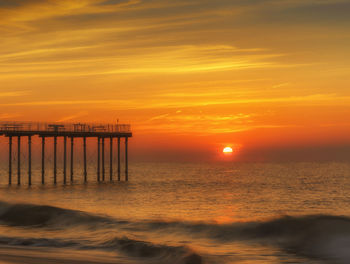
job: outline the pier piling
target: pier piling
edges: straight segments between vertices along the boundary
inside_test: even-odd
[[[58,183],[57,182],[57,138],[58,137],[54,136],[54,184]]]
[[[73,182],[74,166],[73,168],[74,160],[74,137],[71,137],[71,152],[70,159],[71,157],[70,166],[70,179],[71,183]]]
[[[12,183],[12,136],[7,137],[9,138],[9,175],[8,184],[11,185]]]
[[[105,181],[105,154],[104,156],[105,152],[105,139],[106,138],[102,137],[102,181]]]
[[[100,182],[100,137],[98,137],[97,140],[97,181]]]
[[[129,138],[125,137],[125,181],[128,181],[128,139]]]
[[[21,152],[21,138],[22,137],[18,136],[17,147],[18,147],[18,151],[17,155],[18,153],[17,162],[17,185],[20,185],[21,181],[21,162],[20,158]]]
[[[41,181],[43,185],[45,182],[45,138],[43,135],[42,140],[42,181]]]
[[[110,164],[110,181],[114,180],[113,179],[113,137],[110,137],[110,160],[109,158]]]
[[[117,152],[118,156],[117,158],[118,160],[118,181],[122,180],[121,179],[120,174],[121,174],[120,163],[120,137],[118,137],[118,144],[117,146],[118,150],[117,148],[118,154]]]
[[[31,173],[32,175],[31,166],[31,158],[32,160],[31,153],[31,145],[32,147],[31,135],[29,135],[28,138],[28,185],[31,186]]]
[[[83,140],[83,150],[84,166],[84,181],[86,184],[87,180],[87,164],[86,149],[86,137],[84,137]]]
[[[67,159],[67,136],[64,136],[64,150],[63,165],[63,183],[66,184],[66,177],[67,179],[66,175]]]

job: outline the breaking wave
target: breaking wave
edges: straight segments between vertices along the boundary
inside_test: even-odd
[[[6,224],[12,226],[25,226],[48,227],[65,227],[75,225],[104,224],[112,223],[111,219],[107,217],[98,216],[90,214],[80,211],[61,208],[50,206],[43,205],[21,204],[9,204],[4,202],[0,202],[0,223]]]
[[[0,236],[0,245],[13,246],[36,247],[59,248],[72,248],[82,250],[94,250],[115,251],[127,256],[135,258],[147,259],[153,262],[160,263],[183,264],[202,264],[202,257],[187,247],[183,246],[176,246],[157,244],[150,242],[132,239],[125,237],[115,237],[101,241],[80,239],[41,238]],[[60,208],[51,206],[24,204],[11,204],[0,202],[0,224],[10,226],[29,228],[51,228],[66,229],[73,228],[74,231],[77,226],[88,227],[94,227],[94,231],[100,229],[105,230],[124,224],[130,224],[130,222],[118,220],[106,217],[94,215],[80,211]],[[112,228],[111,232],[116,232]]]
[[[61,239],[32,238],[10,237],[2,237],[0,239],[0,245],[13,246],[17,246],[57,248],[73,248],[83,250],[98,250],[117,251],[125,255],[136,258],[148,259],[160,263],[185,264],[202,264],[202,257],[188,248],[181,246],[172,246],[155,244],[143,241],[133,240],[126,237],[118,238],[116,237],[101,243],[95,243],[91,241],[69,241]]]
[[[188,248],[187,247],[179,246],[159,245],[148,242],[142,241],[132,240],[125,237],[123,238],[115,238],[102,244],[104,248],[115,248],[127,255],[134,257],[151,258],[160,260],[165,263],[202,264],[202,257]]]
[[[95,231],[100,228],[111,228],[110,232],[115,232],[119,227],[131,232],[155,232],[178,233],[189,237],[208,238],[218,243],[231,243],[237,241],[248,243],[259,243],[271,245],[290,253],[311,258],[325,259],[337,263],[350,263],[350,222],[350,218],[343,216],[321,215],[300,216],[296,217],[290,216],[285,216],[267,221],[224,224],[183,222],[179,221],[121,221],[111,218],[89,214],[84,212],[48,206],[21,204],[9,204],[0,202],[0,224],[10,226],[20,226],[28,228],[39,228],[44,227],[67,228],[79,226],[93,227]],[[156,259],[163,263],[180,263],[193,264],[202,263],[202,257],[185,246],[160,245],[145,241],[131,239],[127,237],[116,237],[102,241],[69,241],[57,239],[6,237],[0,237],[0,244],[26,246],[73,247],[82,249],[115,250],[127,256]]]
[[[350,246],[350,218],[343,216],[321,215],[311,215],[309,216],[302,216],[296,217],[288,216],[284,216],[277,219],[261,222],[236,223],[221,225],[217,224],[197,223],[171,222],[156,222],[150,223],[150,227],[154,229],[166,229],[175,231],[182,230],[192,235],[203,236],[213,239],[219,242],[226,243],[237,241],[259,243],[272,245],[282,249],[287,252],[303,256],[334,261],[337,263],[350,263],[350,252],[348,249]]]

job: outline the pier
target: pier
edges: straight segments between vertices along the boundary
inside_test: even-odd
[[[53,138],[53,184],[57,184],[57,152],[58,138],[63,138],[63,184],[67,184],[67,144],[70,139],[70,175],[69,179],[71,183],[74,181],[74,154],[75,138],[83,138],[83,181],[88,182],[87,163],[87,147],[86,138],[95,138],[97,146],[97,158],[96,156],[97,167],[96,182],[102,182],[106,180],[113,181],[114,172],[113,156],[114,158],[113,146],[116,142],[117,168],[117,180],[121,182],[121,140],[125,141],[125,151],[124,155],[125,159],[125,174],[125,181],[128,181],[128,138],[133,136],[129,124],[103,124],[81,123],[44,123],[22,122],[0,122],[0,136],[4,136],[8,138],[8,183],[10,186],[13,182],[12,159],[13,161],[13,140],[17,138],[17,185],[21,185],[21,138],[27,138],[28,163],[27,167],[28,185],[32,185],[32,137],[36,137],[41,138],[41,184],[45,184],[45,153],[46,138]],[[105,177],[106,172],[105,167],[105,141],[109,142],[109,176]]]

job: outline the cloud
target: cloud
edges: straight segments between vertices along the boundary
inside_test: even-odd
[[[137,130],[142,132],[153,131],[177,134],[195,133],[199,135],[218,134],[235,133],[264,128],[271,128],[269,129],[277,128],[292,127],[292,125],[278,124],[264,124],[255,118],[263,116],[261,113],[243,113],[229,114],[225,115],[221,114],[203,113],[202,111],[194,112],[189,110],[184,112],[174,112],[156,116],[143,122],[138,122],[137,126]]]
[[[0,92],[0,97],[19,97],[25,95],[29,94],[28,93],[27,91],[9,91],[5,92]]]
[[[7,119],[12,119],[17,118],[23,115],[20,114],[12,113],[1,113],[0,116],[0,120]]]
[[[241,50],[234,47],[210,46],[198,46],[188,45],[186,46],[172,46],[152,48],[143,48],[137,49],[120,54],[111,56],[104,52],[103,46],[84,46],[65,48],[59,48],[41,49],[4,54],[0,54],[0,78],[18,77],[47,76],[73,76],[96,75],[108,75],[138,73],[143,73],[160,74],[164,73],[181,74],[197,72],[225,71],[272,67],[283,67],[277,63],[272,62],[271,59],[282,55],[278,54],[253,54],[257,51]]]
[[[212,29],[207,28],[208,19],[213,20],[214,24],[220,18],[212,13],[224,11],[227,7],[232,5],[229,1],[213,4],[209,1],[200,2],[196,1],[163,1],[115,1],[93,0],[70,1],[45,0],[47,1],[17,1],[15,7],[0,6],[0,22],[3,26],[3,35],[5,40],[0,46],[0,78],[52,77],[98,75],[112,75],[136,73],[141,74],[148,73],[152,74],[175,73],[183,74],[199,72],[211,72],[241,69],[250,69],[282,66],[273,60],[283,54],[268,51],[259,47],[241,48],[226,43],[210,41],[201,42],[195,41],[194,34],[205,34]],[[25,41],[26,45],[19,45]]]
[[[0,1],[0,97],[7,99],[0,102],[1,110],[8,112],[8,108],[24,109],[23,113],[43,108],[60,112],[54,119],[64,121],[80,117],[80,111],[94,109],[97,116],[102,113],[122,110],[136,120],[141,113],[143,120],[164,129],[174,129],[182,122],[182,131],[203,131],[207,123],[211,124],[208,129],[213,132],[240,131],[270,125],[250,123],[256,119],[247,109],[265,106],[277,113],[282,106],[295,110],[297,105],[318,106],[348,106],[350,99],[347,92],[349,63],[344,55],[348,53],[348,1],[328,0],[218,0],[149,0],[145,1],[135,0],[50,0]],[[224,108],[223,113],[189,113],[188,109]],[[239,116],[239,111],[247,111],[249,116]],[[234,114],[228,110],[243,108]],[[32,92],[20,92],[25,88]]]
[[[83,116],[85,116],[89,113],[86,111],[82,111],[80,112],[79,112],[75,114],[70,115],[62,117],[55,122],[63,122],[70,121]]]
[[[350,96],[339,96],[335,94],[310,94],[312,95],[279,97],[272,97],[268,98],[264,97],[258,98],[223,98],[211,99],[203,98],[203,100],[195,100],[185,101],[181,100],[177,101],[153,102],[151,101],[146,104],[144,100],[136,99],[132,100],[124,99],[117,100],[113,99],[77,100],[56,100],[34,101],[7,103],[0,103],[0,106],[65,106],[69,105],[74,106],[86,105],[90,108],[127,109],[150,109],[189,108],[214,105],[236,105],[245,104],[249,105],[258,104],[268,104],[275,103],[273,104],[302,103],[308,105],[332,105],[336,101],[338,105],[345,104],[349,104],[350,100]],[[158,119],[163,116],[167,116],[167,114],[156,116],[155,119]]]
[[[46,78],[69,76],[73,77],[97,75],[143,74],[185,74],[241,70],[262,69],[281,67],[294,67],[307,64],[287,62],[284,59],[289,52],[267,49],[265,40],[263,46],[258,35],[248,48],[238,43],[252,30],[248,24],[261,19],[256,29],[260,29],[260,23],[270,29],[270,13],[277,15],[283,11],[293,13],[297,7],[303,10],[315,5],[319,9],[332,5],[330,1],[261,1],[197,1],[148,1],[126,0],[122,1],[86,0],[76,1],[60,0],[47,0],[43,1],[5,1],[0,8],[0,21],[3,40],[0,44],[0,79],[37,77]],[[337,0],[333,5],[337,5],[336,11],[346,3]],[[266,39],[272,38],[275,34],[263,34]],[[252,21],[247,22],[245,16]],[[295,34],[303,34],[302,30]]]
[[[16,1],[10,6],[6,0],[6,4],[1,6],[0,13],[3,17],[0,21],[4,23],[6,21],[11,23],[24,22],[47,19],[48,18],[62,17],[72,15],[93,14],[113,12],[120,8],[137,3],[140,1],[132,0],[119,1],[117,3],[106,5],[100,5],[106,1],[101,0],[82,0],[78,1],[64,0],[43,0],[41,1]]]
[[[296,96],[278,97],[271,97],[249,98],[222,98],[207,100],[209,99],[185,101],[181,100],[172,102],[168,101],[165,103],[155,103],[151,104],[146,108],[174,108],[195,107],[215,105],[233,105],[248,104],[246,105],[261,104],[292,104],[297,103],[309,105],[333,105],[335,101],[339,105],[343,104],[345,105],[350,102],[350,96],[338,96],[334,94],[313,94],[311,95]]]
[[[169,116],[169,114],[163,114],[161,115],[155,116],[149,119],[147,122],[150,122],[156,120],[161,120]]]
[[[279,88],[289,86],[292,84],[290,83],[286,82],[288,83],[282,83],[271,86],[274,88]]]
[[[280,8],[278,13],[277,10],[270,10],[270,12],[266,12],[266,17],[264,18],[268,21],[278,21],[285,24],[295,23],[302,24],[328,24],[326,25],[335,24],[340,25],[339,23],[349,22],[345,24],[350,24],[348,15],[350,9],[350,5],[349,1],[342,0],[336,1],[324,1],[296,1],[288,6]]]

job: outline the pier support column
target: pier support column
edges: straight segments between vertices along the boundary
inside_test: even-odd
[[[43,135],[42,140],[42,184],[46,183],[45,182],[45,138]]]
[[[84,137],[83,140],[83,154],[84,158],[83,156],[84,160],[84,182],[87,182],[87,162],[86,147],[86,137]]]
[[[97,146],[97,157],[98,155],[97,160],[97,181],[100,182],[100,137],[98,137]]]
[[[28,184],[30,187],[31,183],[31,142],[32,144],[31,140],[31,136],[29,134],[28,139]]]
[[[118,181],[120,181],[121,177],[121,173],[120,158],[120,138],[118,135],[118,143],[117,148],[118,154],[117,152],[118,156],[118,165],[117,163],[118,167]]]
[[[105,139],[106,138],[102,137],[102,181],[105,181],[105,154],[104,156],[105,152]]]
[[[9,179],[8,184],[11,185],[12,183],[12,136],[9,136]]]
[[[54,136],[54,184],[58,183],[57,182],[57,136]]]
[[[128,137],[125,137],[125,181],[128,181]]]
[[[74,166],[73,168],[74,158],[74,137],[71,137],[71,155],[70,159],[71,157],[70,166],[70,181],[73,182]]]
[[[66,165],[67,161],[67,136],[64,136],[64,151],[63,164],[64,162],[63,167],[63,181],[65,185],[66,183],[66,169],[67,165],[66,167],[67,163]]]
[[[22,137],[18,136],[18,141],[17,145],[18,149],[18,157],[17,162],[18,160],[17,167],[17,184],[20,185],[21,181],[21,166],[20,162],[21,148],[21,138]]]
[[[113,173],[113,137],[110,137],[110,181],[112,181]]]

